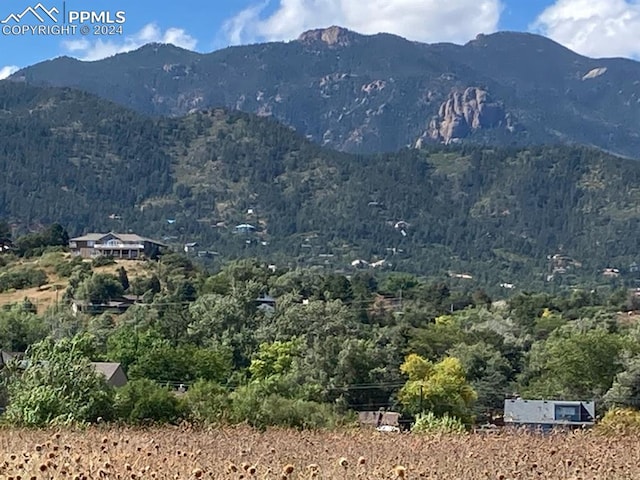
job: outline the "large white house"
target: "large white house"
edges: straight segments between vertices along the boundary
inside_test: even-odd
[[[89,233],[83,236],[72,238],[70,239],[69,246],[73,254],[88,258],[104,255],[122,259],[138,259],[151,256],[161,248],[167,246],[161,242],[137,235],[129,233],[125,234],[111,232],[109,233]]]

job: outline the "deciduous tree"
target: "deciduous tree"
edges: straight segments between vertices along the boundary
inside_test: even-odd
[[[105,377],[94,369],[85,353],[93,349],[91,336],[81,335],[70,339],[56,340],[48,338],[31,346],[27,353],[26,366],[22,372],[18,372],[8,382],[9,403],[5,415],[8,422],[16,425],[33,426],[41,426],[49,424],[65,424],[73,422],[92,422],[101,417],[108,419],[112,412],[113,389],[107,385]]]
[[[407,412],[413,415],[426,411],[430,411],[439,416],[446,414],[452,415],[465,421],[472,421],[472,412],[471,408],[477,397],[476,393],[467,380],[461,361],[454,357],[446,357],[437,364],[415,354],[410,354],[400,368],[402,373],[409,377],[397,396]]]

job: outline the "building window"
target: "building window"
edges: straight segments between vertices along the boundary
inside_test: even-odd
[[[580,407],[572,405],[555,405],[555,419],[560,420],[574,422],[580,422]]]
[[[89,247],[93,247],[95,246],[95,242],[93,241],[87,241],[87,246]]]

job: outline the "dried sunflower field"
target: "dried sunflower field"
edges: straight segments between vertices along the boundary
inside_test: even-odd
[[[79,480],[88,479],[253,479],[440,479],[573,479],[640,479],[640,446],[633,436],[607,437],[590,433],[541,435],[509,434],[446,436],[420,436],[408,434],[387,434],[363,431],[327,432],[299,432],[292,430],[272,430],[260,432],[245,427],[202,430],[183,427],[142,429],[97,427],[84,430],[0,430],[0,480],[60,479]]]

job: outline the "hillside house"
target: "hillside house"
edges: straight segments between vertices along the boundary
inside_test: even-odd
[[[91,362],[92,367],[98,372],[103,374],[108,384],[114,387],[120,387],[126,384],[128,380],[126,375],[120,363],[112,362]],[[12,360],[19,360],[18,368],[23,369],[28,367],[29,361],[24,359],[24,352],[14,352],[0,351],[0,369],[1,369]]]
[[[379,429],[385,431],[395,431],[399,430],[400,424],[400,414],[401,413],[381,410],[376,411],[362,411],[358,412],[358,420],[361,427],[367,427]]]
[[[505,426],[533,428],[545,431],[555,428],[582,428],[594,425],[595,421],[595,403],[583,401],[545,400],[527,400],[519,398],[505,400],[504,411],[504,420]]]
[[[0,253],[5,253],[10,251],[13,249],[13,245],[11,241],[7,239],[3,240],[4,239],[0,239]]]
[[[256,231],[256,227],[250,224],[239,224],[234,227],[234,233],[247,234],[248,234],[252,233]]]
[[[183,249],[185,253],[189,254],[194,253],[197,251],[197,247],[199,247],[199,243],[195,242],[184,243],[184,247]]]
[[[257,305],[257,309],[262,311],[267,314],[272,314],[275,312],[276,304],[276,299],[268,294],[262,293],[255,301]]]
[[[111,299],[104,303],[91,303],[91,302],[74,299],[71,304],[71,308],[74,315],[76,315],[80,312],[94,315],[106,312],[119,313],[123,313],[131,306],[142,301],[140,297],[136,295],[123,295],[123,296]]]
[[[352,260],[351,265],[352,267],[357,269],[361,269],[368,268],[370,263],[365,260],[361,259],[357,259],[353,261]]]
[[[164,243],[134,234],[129,233],[125,234],[110,232],[111,233],[92,233],[70,239],[69,247],[74,255],[78,255],[87,258],[91,258],[103,255],[121,259],[135,259],[148,258],[159,252],[160,249],[168,247]]]
[[[125,385],[128,380],[124,371],[120,363],[110,362],[92,362],[91,364],[97,372],[101,373],[104,375],[108,385],[115,387],[121,387]]]
[[[620,270],[616,268],[605,268],[602,272],[602,276],[609,278],[616,278],[620,276]]]
[[[24,354],[23,352],[12,352],[4,351],[0,350],[0,369],[1,369],[12,360],[19,360],[23,358]]]

